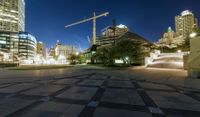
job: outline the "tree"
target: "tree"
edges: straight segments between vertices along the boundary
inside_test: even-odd
[[[113,46],[103,46],[99,48],[98,47],[96,54],[95,53],[96,60],[101,62],[105,65],[113,65],[114,62],[113,61],[114,56],[113,55]]]
[[[77,59],[77,55],[73,54],[71,54],[68,59],[71,61],[71,64],[75,64]]]
[[[196,32],[199,36],[200,34],[200,27],[196,28],[194,28],[194,32]]]
[[[85,62],[85,58],[83,54],[79,54],[79,56],[78,54],[76,58],[78,62],[79,64],[80,62],[80,64]]]
[[[123,61],[124,65],[128,65],[136,63],[138,64],[138,61],[140,61],[140,64],[143,59],[142,57],[143,55],[142,47],[141,42],[133,40],[128,39],[124,39],[119,41],[118,42],[114,44],[116,45],[103,46],[97,49],[96,53],[93,57],[95,60],[99,62],[105,64],[103,65],[107,65],[111,66],[115,64],[115,60],[118,59]]]
[[[123,40],[122,40],[117,43],[116,43],[115,47],[116,55],[117,58],[123,60],[124,64],[129,64],[133,63],[138,62],[139,58],[140,60],[143,54],[142,53],[142,46],[140,41],[138,41],[125,39]]]

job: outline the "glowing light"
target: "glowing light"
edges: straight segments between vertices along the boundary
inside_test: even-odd
[[[58,60],[56,62],[59,64],[66,64],[67,62],[66,57],[63,55],[59,55]]]
[[[183,16],[189,15],[193,15],[191,11],[187,10],[184,11],[180,14]]]
[[[179,53],[180,53],[183,51],[181,50],[176,51]]]
[[[51,58],[52,59],[49,59],[47,63],[50,64],[55,64],[56,63],[55,59]]]
[[[116,27],[120,28],[127,28],[127,26],[122,24],[121,24]]]
[[[26,65],[28,65],[33,64],[33,60],[23,60],[22,59],[21,64]]]
[[[1,41],[0,39],[0,44],[6,44],[6,41]]]
[[[121,60],[115,60],[115,63],[119,64],[123,64],[124,62]]]
[[[193,38],[197,36],[197,33],[194,32],[190,34],[190,37]]]

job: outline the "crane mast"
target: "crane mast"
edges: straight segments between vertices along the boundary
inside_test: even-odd
[[[96,13],[94,11],[93,24],[93,43],[91,44],[95,45],[96,43]]]
[[[97,16],[96,15],[95,11],[93,15],[94,15],[94,16],[90,18],[86,19],[73,23],[69,25],[66,25],[65,28],[67,28],[80,24],[93,20],[93,39],[92,44],[95,45],[96,43],[96,21],[98,18],[107,16],[109,13],[110,12],[106,12],[101,14]]]

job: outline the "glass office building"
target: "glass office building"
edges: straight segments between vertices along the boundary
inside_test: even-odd
[[[13,32],[0,32],[0,52],[1,56],[10,56],[6,58],[8,59],[1,59],[1,61],[8,62],[10,61],[15,62],[19,62],[24,63],[24,61],[28,60],[29,62],[34,60],[35,56],[36,56],[37,44],[36,38],[27,32],[21,32],[17,33]]]
[[[36,58],[37,46],[37,42],[35,37],[30,34],[26,32],[20,32],[19,35],[19,46],[18,50],[19,56],[20,61],[28,60],[29,62],[32,61],[33,63],[35,56]]]
[[[25,4],[24,0],[0,0],[0,31],[17,32],[26,30],[25,29]]]
[[[18,33],[12,32],[0,32],[0,52],[2,53],[6,53],[9,57],[5,57],[7,58],[3,60],[7,62],[10,61],[17,61],[18,57]],[[2,54],[2,56],[6,56],[3,54]]]

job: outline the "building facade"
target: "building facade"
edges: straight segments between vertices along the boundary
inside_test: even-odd
[[[14,32],[18,32],[26,30],[25,29],[25,4],[24,0],[1,0],[0,5],[0,31]]]
[[[36,38],[32,35],[26,32],[20,32],[19,35],[19,49],[18,47],[19,60],[25,63],[26,63],[27,59],[29,61],[27,62],[32,62],[32,64],[36,56],[37,46],[37,42]]]
[[[18,48],[19,42],[18,33],[12,32],[0,32],[0,51],[5,59],[3,59],[4,62],[17,61],[18,57]]]
[[[35,37],[30,34],[26,32],[22,32],[18,33],[14,32],[0,32],[0,50],[1,54],[7,59],[3,59],[4,62],[21,62],[25,60],[33,60],[36,54],[36,46],[37,42],[35,38]]]
[[[33,64],[36,54],[37,46],[37,42],[35,37],[27,32],[23,32],[25,31],[25,4],[24,0],[1,0],[0,5],[0,51],[1,55],[0,56],[4,59],[0,59],[0,60],[5,61],[9,61],[23,63],[30,63],[31,60]]]
[[[45,46],[43,42],[39,41],[37,44],[37,55],[38,55],[45,58],[46,57],[45,53],[46,54],[45,50],[46,52],[45,47]]]
[[[113,26],[105,27],[107,28],[103,29],[101,35],[97,37],[96,44],[99,45],[107,45],[115,43],[115,40],[116,42],[118,38],[129,31],[128,27],[124,25],[120,24],[121,25],[116,26],[114,30]]]
[[[197,19],[191,11],[187,10],[186,10],[182,12],[181,15],[176,16],[175,19],[176,31],[177,35],[179,35],[186,36],[192,32],[194,28],[198,27],[198,21]]]
[[[175,25],[176,31],[174,32],[171,27],[169,27],[167,32],[163,34],[162,38],[160,38],[158,42],[154,43],[157,45],[155,46],[162,47],[175,48],[184,44],[185,42],[185,40],[190,33],[192,33],[193,30],[198,27],[198,23],[197,19],[191,11],[187,10],[184,11],[180,14],[182,15],[175,16]]]
[[[162,47],[175,48],[183,44],[184,44],[185,40],[186,37],[182,36],[184,35],[180,35],[173,31],[171,27],[169,27],[166,33],[164,33],[161,39],[158,39],[160,40],[156,43],[154,43],[158,46]]]
[[[47,55],[55,59],[56,55],[55,48],[51,47],[49,50],[49,55]]]
[[[62,45],[59,41],[59,39],[56,44],[55,51],[55,55],[57,56],[62,55],[66,57],[67,59],[70,55],[75,54],[76,54],[77,50],[78,49],[74,46],[70,45]]]
[[[55,48],[50,49],[51,51],[50,55],[51,57],[54,52],[54,57],[58,64],[65,64],[69,62],[68,60],[70,56],[76,54],[78,52],[76,47],[71,45],[62,45],[59,41],[59,39],[56,44]]]

